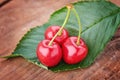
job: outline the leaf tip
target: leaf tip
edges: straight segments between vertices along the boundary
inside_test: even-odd
[[[21,55],[15,54],[10,54],[12,55],[4,56],[0,56],[0,58],[4,58],[9,59],[7,58],[12,58],[20,56]]]

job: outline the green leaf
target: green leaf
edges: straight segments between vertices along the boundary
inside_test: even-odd
[[[88,67],[93,63],[97,56],[104,49],[106,45],[110,40],[114,34],[120,24],[120,8],[109,2],[105,1],[82,1],[84,2],[80,2],[74,3],[74,6],[78,13],[80,17],[83,28],[82,33],[82,37],[88,46],[89,50],[89,52],[86,58],[81,62],[77,64],[73,65],[69,65],[65,63],[63,62],[65,61],[61,61],[59,65],[55,66],[56,67],[49,68],[41,64],[38,60],[36,56],[36,49],[37,45],[40,41],[44,39],[44,32],[48,26],[53,25],[57,25],[61,26],[62,25],[67,12],[67,10],[65,7],[53,13],[48,21],[49,22],[41,26],[36,27],[27,32],[24,36],[20,41],[16,48],[12,54],[12,56],[7,56],[8,58],[10,57],[21,56],[28,60],[29,61],[43,68],[57,72],[58,71],[70,70],[79,68],[83,68]],[[70,35],[71,36],[77,36],[78,32],[78,24],[73,12],[71,12],[70,18],[67,23],[66,28],[69,31]]]

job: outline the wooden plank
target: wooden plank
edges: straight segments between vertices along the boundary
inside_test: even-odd
[[[120,0],[110,0],[110,1],[118,6],[120,6]]]
[[[28,62],[22,58],[20,57],[7,60],[1,59],[0,60],[0,80],[62,80],[60,79],[65,80],[119,80],[120,78],[120,54],[120,28],[119,28],[112,40],[113,41],[110,41],[103,53],[100,55],[98,57],[94,64],[88,68],[84,69],[79,69],[71,71],[62,72],[58,73],[54,73],[50,71],[45,70],[33,64]],[[51,13],[60,8],[68,3],[73,2],[78,0],[75,0],[30,0],[14,0],[4,6],[0,8],[0,52],[0,56],[3,56],[11,54],[11,53],[14,49],[16,45],[25,33],[31,28],[37,25],[41,25],[47,21]],[[117,0],[112,0],[112,2],[117,3],[115,4],[120,5],[120,1],[117,2]]]
[[[4,2],[6,0],[0,0],[0,4]]]

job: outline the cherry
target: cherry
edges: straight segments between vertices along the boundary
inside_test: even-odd
[[[83,60],[86,56],[88,52],[88,49],[85,43],[81,38],[80,40],[80,44],[78,45],[76,44],[77,40],[77,37],[70,37],[68,38],[67,38],[65,42],[64,42],[62,46],[63,54],[63,58],[66,63],[70,64],[74,64],[78,63]]]
[[[78,63],[83,60],[86,56],[88,52],[88,50],[87,46],[84,41],[80,38],[82,31],[82,25],[80,21],[80,18],[77,12],[73,6],[71,7],[75,15],[78,22],[79,30],[78,37],[70,37],[67,39],[66,40],[63,44],[62,46],[63,52],[63,58],[66,63],[70,64],[74,64]]]
[[[51,40],[45,40],[41,41],[38,45],[36,52],[38,58],[40,62],[46,66],[51,67],[52,67],[58,64],[60,61],[62,57],[62,51],[58,43],[54,42],[53,42],[51,46],[48,45],[50,41]]]
[[[58,26],[51,26],[47,28],[44,35],[45,35],[45,39],[51,40],[54,36],[60,29],[62,27]],[[56,42],[60,44],[62,44],[67,37],[68,39],[68,33],[66,29],[63,29],[61,34],[60,32],[54,40]]]

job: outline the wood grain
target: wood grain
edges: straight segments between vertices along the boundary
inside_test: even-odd
[[[20,57],[10,59],[6,60],[4,59],[0,59],[0,80],[119,80],[120,78],[120,27],[115,34],[113,38],[108,44],[106,47],[106,48],[98,57],[93,64],[93,65],[88,68],[84,69],[79,69],[71,71],[62,72],[56,73],[49,71],[43,69],[33,64],[28,62],[22,58]],[[68,3],[78,1],[76,0],[12,0],[7,4],[0,8],[0,56],[10,55],[16,46],[16,45],[25,33],[31,28],[38,25],[42,25],[43,23],[47,22],[48,18],[49,18],[51,13],[52,13],[56,10],[62,7]],[[120,6],[120,1],[118,0],[110,0],[114,3]]]

